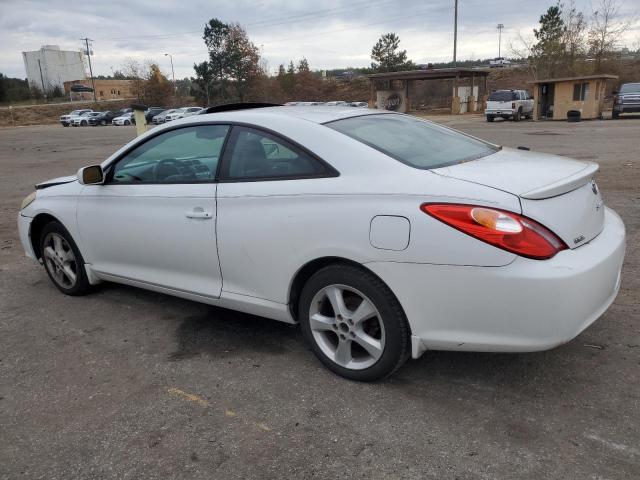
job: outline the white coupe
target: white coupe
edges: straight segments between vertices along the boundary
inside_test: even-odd
[[[389,376],[409,357],[417,358],[428,349],[443,350],[521,352],[551,349],[572,339],[604,313],[617,295],[625,248],[625,227],[617,214],[604,206],[594,178],[597,164],[497,146],[415,117],[383,111],[335,107],[288,107],[234,109],[190,117],[150,130],[121,148],[99,165],[81,168],[76,175],[43,182],[23,203],[18,220],[20,237],[28,256],[41,261],[55,286],[65,294],[82,295],[102,280],[123,283],[299,325],[316,356],[331,370],[350,379],[369,381]]]

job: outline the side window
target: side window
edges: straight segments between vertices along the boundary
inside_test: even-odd
[[[210,182],[214,180],[217,167],[223,144],[229,129],[228,125],[202,125],[177,129],[159,135],[140,145],[120,159],[113,170],[109,183],[115,184],[120,183],[179,183]]]
[[[330,173],[328,169],[319,161],[283,139],[262,131],[245,127],[234,127],[227,149],[222,170],[223,178],[235,180],[249,179],[290,178],[319,176]]]

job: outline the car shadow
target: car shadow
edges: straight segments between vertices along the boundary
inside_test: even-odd
[[[133,287],[107,283],[100,286],[99,294],[108,301],[116,303],[136,303],[143,308],[152,308],[159,305],[166,310],[185,312],[186,315],[162,315],[165,321],[176,322],[174,330],[175,347],[166,353],[167,362],[179,362],[203,355],[213,359],[228,359],[236,357],[282,356],[291,355],[297,357],[294,361],[285,363],[298,370],[297,362],[317,363],[318,370],[324,368],[305,344],[298,326],[232,310],[207,305]],[[533,353],[487,353],[440,351],[428,351],[416,360],[410,360],[391,377],[381,382],[393,389],[398,388],[410,392],[414,386],[417,393],[425,386],[438,384],[449,385],[473,385],[478,389],[501,387],[520,388],[530,382],[538,383],[543,379],[553,384],[568,376],[575,375],[574,359],[567,359],[568,347],[564,346],[550,351]]]

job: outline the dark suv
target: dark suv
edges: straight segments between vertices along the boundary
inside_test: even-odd
[[[89,125],[93,126],[97,126],[101,125],[103,126],[107,125],[111,125],[111,121],[117,116],[117,112],[110,111],[106,111],[95,117],[90,117],[88,120]]]
[[[615,95],[614,105],[612,114],[613,118],[617,118],[624,113],[636,113],[640,112],[640,83],[629,83],[621,85],[619,92],[613,92]]]

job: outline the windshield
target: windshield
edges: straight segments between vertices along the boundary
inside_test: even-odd
[[[491,93],[488,99],[490,101],[509,101],[516,100],[516,93],[512,91],[506,90],[500,90]]]
[[[480,158],[494,153],[500,148],[455,131],[408,115],[392,114],[373,114],[333,121],[325,125],[415,168],[426,169],[438,168]]]
[[[632,83],[628,84],[623,84],[620,89],[620,93],[624,94],[627,93],[640,93],[640,83]]]

